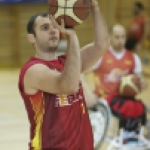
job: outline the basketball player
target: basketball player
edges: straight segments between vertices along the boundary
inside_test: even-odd
[[[108,103],[117,96],[119,95],[119,89],[120,79],[124,76],[130,74],[137,74],[139,77],[140,89],[141,91],[145,89],[146,87],[146,82],[143,77],[142,72],[141,62],[138,56],[138,55],[126,50],[124,46],[125,46],[126,38],[126,33],[125,28],[121,25],[116,24],[118,25],[114,25],[111,29],[110,38],[110,43],[111,45],[109,49],[104,54],[93,68],[93,72],[95,76],[96,81],[96,85],[95,92],[98,97],[102,98],[109,99]],[[125,106],[131,114],[132,115],[133,110],[138,109],[134,107],[135,105],[134,101],[133,101],[129,104],[133,104],[127,107]],[[92,107],[92,105],[90,104],[95,104],[96,99],[90,94],[93,98],[91,103],[88,98],[86,102],[88,107]],[[126,113],[127,109],[124,109],[123,113]],[[120,96],[122,100],[122,97],[124,100],[124,96]],[[85,82],[83,86],[86,86]],[[108,97],[112,97],[112,99],[111,99]],[[140,106],[142,106],[143,107],[144,106],[140,104]]]
[[[133,131],[134,134],[139,121],[139,117],[143,116],[144,112],[144,108],[142,102],[134,99],[127,98],[123,96],[120,96],[119,91],[119,85],[121,77],[128,74],[137,74],[139,77],[139,82],[141,86],[141,91],[145,89],[146,87],[146,83],[143,77],[142,72],[141,62],[138,56],[138,55],[126,50],[125,47],[126,37],[126,33],[125,28],[121,25],[116,24],[118,25],[114,25],[111,29],[110,38],[110,47],[104,54],[97,63],[92,69],[92,71],[95,77],[95,84],[96,82],[95,92],[98,97],[106,99],[112,111],[116,117],[118,117],[123,116],[120,118],[120,122],[119,124],[121,128],[124,127],[128,131]],[[87,107],[91,108],[92,107],[96,104],[97,98],[93,96],[93,93],[89,90],[87,89],[89,88],[87,83],[83,80],[82,79],[85,90],[90,92],[88,94],[91,99],[86,98]],[[126,126],[126,122],[128,122],[128,126]],[[132,135],[127,133],[126,131],[127,135]]]
[[[93,140],[92,131],[86,106],[82,90],[82,86],[80,82],[80,74],[85,71],[93,65],[107,48],[108,42],[108,37],[106,28],[99,9],[97,1],[93,0],[92,11],[95,41],[92,43],[80,49],[80,47],[76,33],[73,29],[64,29],[65,25],[63,19],[61,25],[58,25],[52,17],[49,18],[48,14],[38,14],[30,18],[27,27],[28,35],[27,35],[29,42],[35,47],[35,55],[21,68],[19,83],[19,89],[24,101],[31,127],[30,128],[30,150],[93,150]],[[59,42],[59,32],[65,33],[68,37],[68,44],[66,56],[56,57],[56,52]]]
[[[148,28],[149,23],[148,18],[144,10],[144,5],[140,2],[135,2],[133,8],[133,18],[131,22],[130,28],[128,32],[128,38],[126,44],[126,49],[131,50],[136,50],[134,51],[138,52],[140,46],[144,41],[147,37],[148,31],[149,26]]]
[[[109,49],[102,57],[93,68],[94,73],[96,77],[97,83],[96,91],[97,95],[101,96],[102,97],[107,97],[107,96],[115,93],[119,93],[119,83],[122,76],[129,74],[136,74],[140,77],[141,85],[141,90],[144,90],[146,86],[146,83],[142,75],[142,70],[141,63],[140,59],[137,54],[130,52],[125,49],[126,36],[126,32],[124,27],[121,25],[114,25],[111,30],[110,39],[110,41],[111,45]]]

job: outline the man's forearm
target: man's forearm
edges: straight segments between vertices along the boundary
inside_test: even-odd
[[[94,27],[94,38],[95,38],[94,42],[82,48],[81,52],[82,54],[82,72],[84,72],[88,70],[99,60],[102,55],[108,48],[109,42],[107,28],[104,20],[101,13],[97,2],[95,1],[94,1],[95,3],[93,7],[92,5],[92,15]]]
[[[107,27],[104,19],[101,12],[99,7],[98,4],[95,4],[94,8],[93,6],[92,8],[92,12],[94,27],[94,31],[95,43],[94,43],[95,45],[100,47],[100,48],[105,50],[107,48],[108,44],[108,36]]]
[[[98,98],[96,96],[92,91],[89,86],[89,84],[88,84],[84,75],[82,75],[81,78],[82,85],[85,98],[85,101],[88,108],[90,108],[94,106],[97,102]]]
[[[80,54],[80,48],[79,44],[78,39],[75,33],[71,34],[73,35],[69,35],[68,40],[67,57],[65,64],[64,69],[61,75],[61,84],[63,88],[66,88],[71,90],[72,91],[77,90],[79,86],[80,75],[81,69],[81,63],[80,59],[81,61]]]

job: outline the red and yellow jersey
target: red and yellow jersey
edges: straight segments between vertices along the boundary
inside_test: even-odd
[[[61,72],[63,68],[65,60],[64,56],[60,56],[57,60],[46,61],[33,57],[26,63],[22,69],[20,74],[19,85],[19,89],[22,97],[24,101],[31,127],[30,128],[30,134],[31,132],[30,140],[31,138],[30,145],[30,150],[93,150],[93,141],[92,130],[89,119],[88,113],[86,107],[84,96],[83,95],[82,86],[80,83],[78,92],[73,95],[56,95],[48,93],[42,91],[38,91],[35,95],[27,95],[24,91],[24,85],[23,81],[24,79],[24,75],[28,68],[37,63],[43,64],[47,66],[51,69],[53,69]]]
[[[114,55],[109,50],[103,55],[103,59],[101,60],[101,64],[94,72],[97,80],[96,85],[96,92],[99,96],[103,97],[116,93],[120,92],[119,91],[119,86],[121,77],[127,74],[129,74],[133,73],[133,71],[135,64],[133,53],[129,52],[130,51],[125,51],[125,52],[124,56],[120,59],[116,59]]]
[[[133,18],[131,25],[131,30],[129,34],[130,37],[132,37],[137,40],[141,40],[142,36],[143,38],[144,32],[144,27],[145,29],[144,25],[145,27],[145,21],[147,17],[144,13],[143,15],[139,16],[140,17]]]

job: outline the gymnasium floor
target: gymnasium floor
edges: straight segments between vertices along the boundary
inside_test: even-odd
[[[18,86],[17,88],[18,78],[18,70],[13,70],[9,71],[5,70],[1,70],[0,73],[0,120],[0,150],[27,150],[28,144],[27,146],[29,134],[29,126],[23,102],[18,92]],[[139,96],[143,98],[146,104],[150,106],[149,93],[150,95],[150,87],[148,89]],[[150,80],[150,79],[147,78],[147,81],[150,86]],[[107,146],[103,146],[102,150],[103,150],[107,149],[105,147]],[[89,75],[89,80],[91,80]]]

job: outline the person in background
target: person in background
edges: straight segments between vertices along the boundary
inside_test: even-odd
[[[119,92],[119,85],[121,77],[126,75],[129,74],[136,74],[140,77],[141,81],[141,89],[144,89],[145,87],[145,82],[144,78],[142,74],[142,70],[141,61],[138,55],[129,51],[125,48],[126,36],[126,31],[124,27],[122,25],[116,24],[111,28],[110,37],[110,48],[105,53],[102,57],[96,64],[93,68],[93,72],[96,78],[96,86],[95,90],[96,94],[100,96],[101,97],[105,97],[114,93]]]
[[[119,125],[126,126],[125,122],[128,122],[127,119],[130,119],[130,123],[126,129],[131,131],[135,131],[138,122],[140,117],[144,114],[144,106],[142,102],[137,100],[138,99],[123,97],[125,96],[120,95],[119,88],[120,82],[122,77],[127,75],[130,74],[135,74],[139,77],[140,89],[141,91],[145,89],[147,85],[145,80],[142,74],[142,68],[141,61],[138,55],[129,51],[125,48],[126,36],[126,32],[125,28],[121,25],[120,24],[116,24],[111,28],[110,37],[110,46],[109,48],[99,60],[91,70],[86,73],[91,73],[94,75],[95,83],[95,91],[93,92],[89,90],[89,88],[88,84],[85,79],[85,76],[82,81],[84,86],[83,87],[86,94],[88,91],[86,102],[88,107],[91,108],[95,106],[96,105],[96,101],[100,100],[102,98],[106,100],[113,114],[121,121],[124,121],[119,124]],[[122,116],[122,118],[118,117]],[[135,118],[131,120],[131,118]],[[95,97],[94,95],[95,92]]]
[[[127,40],[125,46],[127,50],[134,51],[138,53],[141,48],[142,45],[146,38],[147,38],[148,32],[149,26],[148,28],[149,22],[149,20],[147,14],[146,14],[144,5],[140,2],[139,3],[138,1],[134,3],[133,8],[133,17],[131,22],[130,27],[127,34]]]

